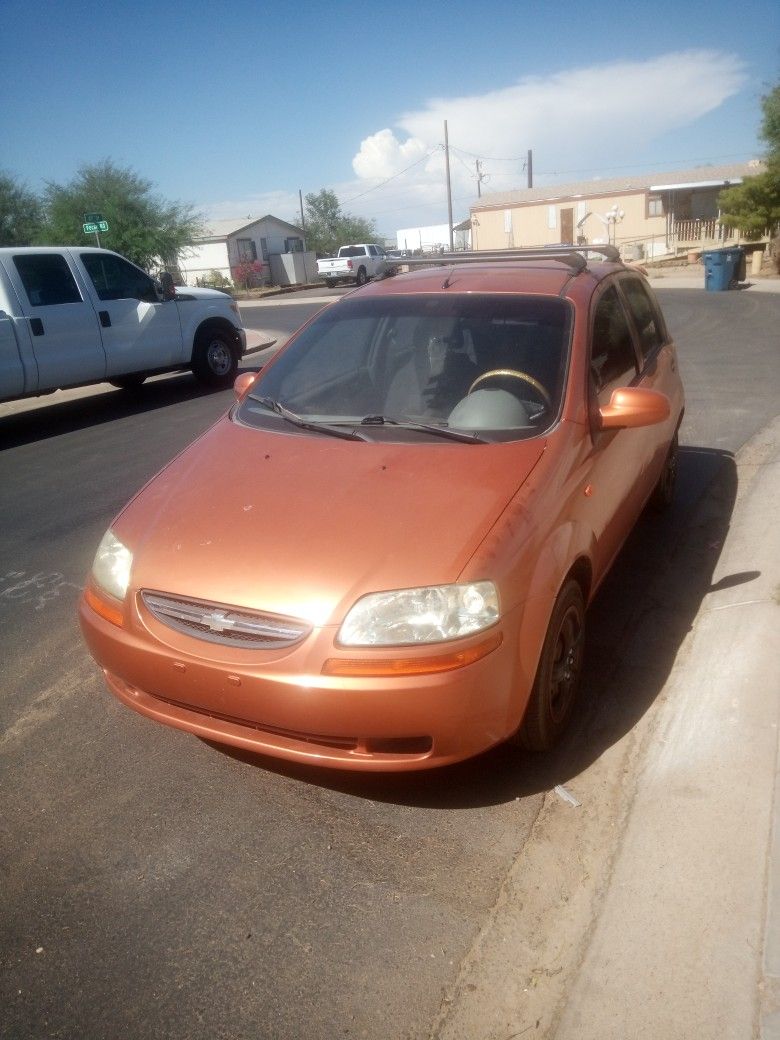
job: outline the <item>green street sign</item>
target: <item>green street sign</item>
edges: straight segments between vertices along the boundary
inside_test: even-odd
[[[101,213],[84,213],[84,222],[91,224],[96,224],[103,220]]]
[[[84,234],[103,232],[107,232],[109,229],[108,221],[100,220],[96,222],[86,222],[82,225]]]
[[[98,223],[98,230],[101,232],[108,232],[109,228],[108,222],[104,220],[100,220]]]

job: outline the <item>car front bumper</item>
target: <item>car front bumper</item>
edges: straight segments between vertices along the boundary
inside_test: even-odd
[[[521,712],[512,693],[515,686],[515,642],[503,625],[489,634],[496,647],[472,664],[433,674],[360,678],[324,675],[310,666],[333,655],[333,629],[314,630],[301,644],[284,652],[233,651],[184,636],[174,636],[175,646],[142,627],[120,628],[97,614],[82,598],[78,617],[90,651],[103,670],[108,688],[119,700],[145,716],[209,740],[274,757],[338,769],[389,772],[432,768],[469,758],[508,738],[519,724]],[[478,643],[481,637],[460,641],[464,647]]]

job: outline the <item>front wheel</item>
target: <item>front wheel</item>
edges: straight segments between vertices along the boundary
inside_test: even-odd
[[[582,589],[577,581],[569,580],[560,592],[555,604],[544,643],[537,673],[522,724],[515,739],[524,748],[534,751],[547,751],[557,743],[571,718],[581,677],[584,647],[585,604]]]
[[[238,356],[227,333],[220,330],[200,332],[195,341],[192,364],[193,373],[200,383],[213,387],[227,387],[234,381],[238,367]]]
[[[676,432],[668,452],[661,475],[649,499],[649,504],[652,509],[660,512],[670,507],[674,497],[678,468],[678,436]]]

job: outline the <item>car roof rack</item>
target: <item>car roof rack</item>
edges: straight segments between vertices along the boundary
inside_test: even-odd
[[[547,259],[553,259],[565,264],[577,273],[587,269],[587,254],[594,253],[609,261],[622,261],[617,246],[611,245],[565,246],[526,248],[501,250],[462,251],[436,254],[428,257],[411,257],[399,258],[399,265],[406,265],[418,267],[429,266],[438,266],[495,261],[531,261]]]

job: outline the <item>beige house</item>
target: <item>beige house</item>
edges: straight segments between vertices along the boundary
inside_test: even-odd
[[[482,250],[542,246],[557,244],[617,244],[624,256],[632,258],[671,256],[694,249],[729,244],[738,240],[739,233],[719,223],[718,192],[764,170],[759,161],[750,163],[702,167],[669,173],[653,173],[488,194],[471,206],[472,249]]]

